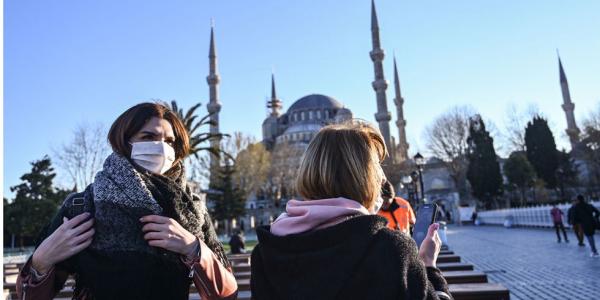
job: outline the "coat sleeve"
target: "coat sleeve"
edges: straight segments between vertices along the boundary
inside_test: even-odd
[[[418,256],[416,245],[412,239],[405,249],[405,258],[407,261],[406,276],[406,299],[416,299],[441,300],[452,299],[448,287],[446,280],[444,279],[440,270],[434,267],[426,267]]]
[[[67,271],[62,269],[58,266],[54,266],[45,274],[40,277],[35,279],[31,271],[31,256],[18,274],[16,286],[17,296],[19,300],[38,300],[53,299],[56,294],[62,289],[69,275]]]
[[[222,245],[218,238],[213,226],[212,221],[208,213],[204,213],[204,223],[202,230],[204,236],[201,240],[201,244],[200,257],[192,261],[184,261],[190,268],[190,272],[193,276],[193,281],[203,300],[204,299],[236,299],[238,289],[236,280],[233,274],[231,265],[228,260]]]
[[[225,267],[213,252],[204,242],[200,242],[200,257],[192,261],[182,260],[190,269],[190,273],[193,277],[193,281],[202,299],[237,299],[237,283],[232,271],[231,267]]]

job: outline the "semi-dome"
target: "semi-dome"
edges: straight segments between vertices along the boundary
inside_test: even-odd
[[[331,97],[319,94],[312,94],[303,97],[297,100],[288,110],[288,112],[297,110],[320,109],[326,108],[335,109],[340,109],[344,107],[340,102],[335,99]]]

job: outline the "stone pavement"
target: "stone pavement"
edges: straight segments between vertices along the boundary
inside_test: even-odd
[[[511,290],[511,299],[587,299],[600,299],[600,258],[591,258],[586,239],[586,247],[579,247],[572,231],[567,232],[571,243],[557,243],[554,229],[522,228],[507,228],[492,226],[470,226],[450,226],[447,231],[448,241],[451,249],[465,261],[474,264],[476,269],[483,271],[488,274],[490,282],[501,283]],[[600,235],[597,231],[595,238],[597,247],[600,246]]]

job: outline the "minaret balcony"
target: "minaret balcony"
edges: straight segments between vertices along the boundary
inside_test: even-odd
[[[386,111],[382,112],[377,112],[375,115],[376,122],[377,121],[379,122],[384,121],[390,121],[391,119],[391,113],[389,112],[385,112]]]
[[[220,81],[220,76],[216,74],[212,74],[208,75],[206,79],[207,79],[207,83],[210,85],[218,84]]]
[[[388,81],[384,79],[379,79],[372,82],[373,89],[376,91],[380,90],[384,90],[387,89],[388,85]]]
[[[372,49],[374,50],[370,51],[370,56],[373,62],[374,61],[383,61],[384,57],[385,57],[385,53],[383,49]]]

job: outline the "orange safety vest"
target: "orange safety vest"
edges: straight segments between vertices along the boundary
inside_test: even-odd
[[[394,203],[392,203],[387,211],[380,209],[378,215],[385,217],[388,221],[387,227],[393,230],[399,230],[405,233],[409,234],[410,226],[411,224],[415,225],[416,218],[413,210],[409,202],[399,197],[394,197]]]

